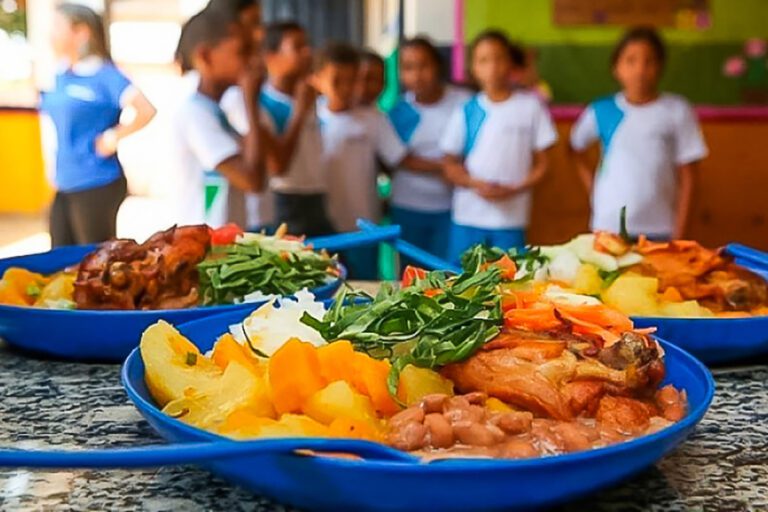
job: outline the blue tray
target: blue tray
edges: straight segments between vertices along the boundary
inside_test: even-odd
[[[0,337],[10,345],[35,354],[62,359],[93,362],[122,362],[137,345],[143,331],[149,326],[162,319],[174,324],[179,324],[212,315],[237,311],[239,315],[245,315],[264,303],[257,302],[252,303],[171,310],[141,311],[50,310],[39,308],[0,305]],[[85,255],[94,250],[95,245],[63,247],[44,253],[4,259],[0,260],[0,276],[8,268],[14,266],[45,274],[52,273],[78,263]],[[346,276],[346,269],[340,265],[342,277],[311,291],[320,299],[332,298]]]
[[[685,419],[660,432],[622,444],[586,452],[529,460],[460,460],[427,464],[386,461],[357,461],[295,455],[267,455],[233,458],[204,464],[214,473],[253,492],[305,510],[330,511],[388,511],[399,510],[486,511],[530,510],[569,501],[619,482],[652,465],[684,441],[704,415],[713,398],[714,383],[708,369],[680,348],[662,342],[666,354],[667,374],[666,381],[687,391],[691,412]],[[185,424],[162,413],[155,404],[144,383],[144,368],[139,351],[135,349],[125,362],[122,371],[122,381],[128,395],[145,418],[162,437],[173,443],[216,442],[223,438]],[[204,351],[210,349],[216,338],[232,324],[245,318],[239,311],[191,322],[179,329]],[[272,443],[280,441],[264,440],[257,442]]]

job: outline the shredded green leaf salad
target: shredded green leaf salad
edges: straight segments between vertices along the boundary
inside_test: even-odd
[[[310,290],[321,286],[338,277],[338,268],[336,260],[324,252],[316,252],[307,247],[300,240],[252,233],[244,233],[233,244],[223,245],[214,245],[206,259],[198,265],[201,301],[201,305],[217,305],[256,301],[272,295],[291,295],[305,288]]]
[[[322,320],[305,313],[301,319],[303,323],[315,329],[329,342],[342,339],[350,341],[356,349],[379,359],[391,359],[392,367],[388,380],[389,393],[396,395],[400,372],[409,364],[424,368],[434,369],[467,359],[499,333],[502,326],[501,297],[497,288],[501,281],[499,270],[494,267],[482,269],[483,258],[479,247],[467,261],[472,269],[456,277],[439,271],[426,273],[414,279],[410,286],[398,289],[390,284],[383,285],[375,298],[360,292],[342,291],[332,308],[328,310]]]

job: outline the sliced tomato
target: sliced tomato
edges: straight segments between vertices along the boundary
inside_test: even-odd
[[[423,279],[427,277],[428,272],[424,269],[417,267],[412,266],[408,265],[404,270],[402,276],[401,287],[406,288],[412,286],[417,279]]]
[[[214,230],[211,233],[211,241],[212,245],[227,245],[235,243],[238,236],[245,232],[237,224],[231,223]]]

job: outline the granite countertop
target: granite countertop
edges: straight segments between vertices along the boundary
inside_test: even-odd
[[[674,453],[652,468],[624,484],[563,508],[562,512],[591,511],[679,510],[746,511],[768,510],[768,365],[716,370],[717,393],[712,407],[694,435]],[[118,365],[91,365],[37,360],[14,352],[0,344],[0,446],[33,449],[54,447],[59,449],[121,447],[161,442],[130,403],[120,384]],[[69,470],[55,471],[0,470],[0,511],[114,510],[181,511],[274,511],[287,509],[234,487],[196,467],[177,467],[156,470],[124,471]]]

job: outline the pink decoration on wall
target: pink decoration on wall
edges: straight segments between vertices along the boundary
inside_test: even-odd
[[[767,45],[765,40],[757,38],[751,38],[746,41],[744,51],[747,56],[753,58],[758,58],[762,57],[766,55]]]
[[[463,82],[465,78],[465,47],[464,42],[465,36],[464,31],[465,19],[465,4],[464,0],[454,0],[454,43],[452,49],[452,79],[456,82]]]
[[[723,72],[725,76],[732,77],[737,77],[743,75],[746,70],[746,62],[742,57],[738,56],[733,56],[726,60],[723,66]]]

